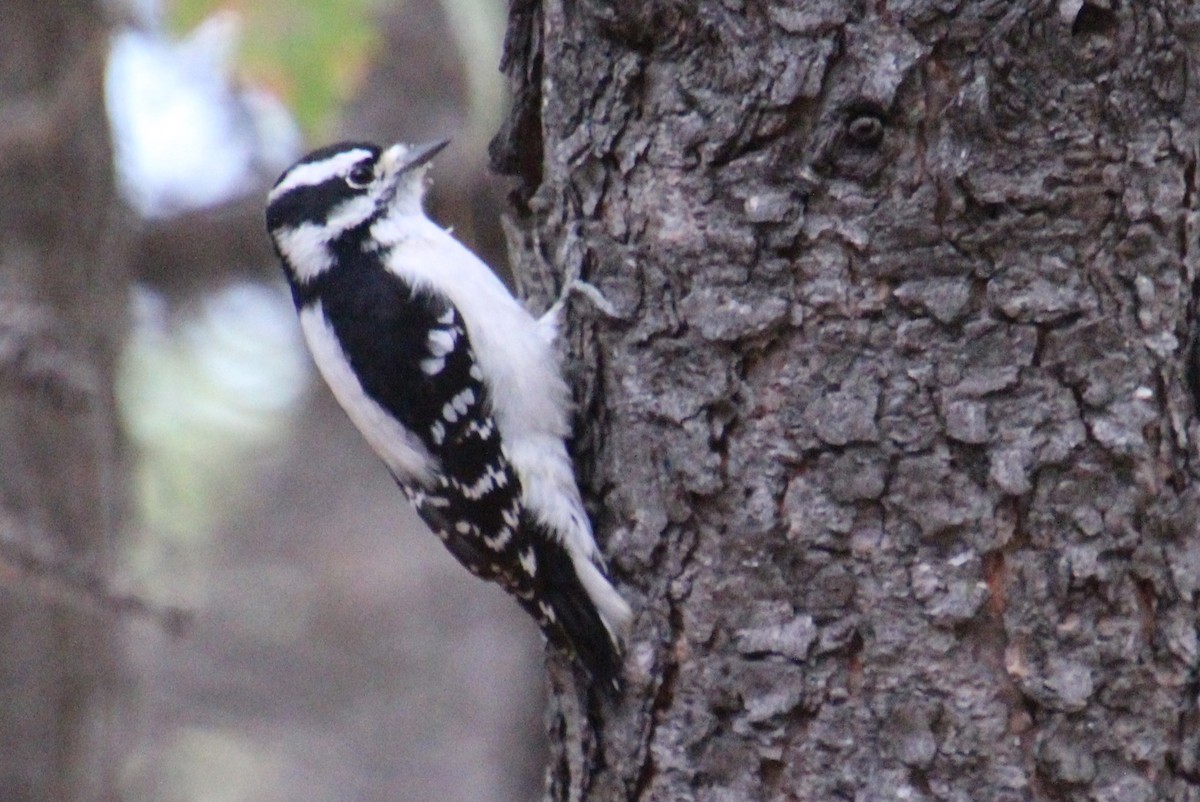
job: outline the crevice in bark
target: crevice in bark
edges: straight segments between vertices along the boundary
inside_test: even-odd
[[[1071,24],[1071,35],[1077,37],[1098,36],[1113,38],[1117,33],[1119,21],[1116,12],[1106,4],[1084,1],[1080,7]]]
[[[535,0],[515,0],[509,4],[509,20],[499,70],[508,76],[513,102],[501,128],[488,147],[492,168],[499,174],[512,176],[520,180],[520,184],[510,197],[515,209],[524,218],[530,215],[529,201],[543,181],[542,164],[544,153],[541,112],[542,65],[543,51],[541,40],[543,19],[540,3]]]
[[[669,649],[662,654],[663,661],[661,679],[655,692],[647,714],[649,718],[645,737],[642,742],[643,753],[640,766],[631,790],[629,798],[632,802],[643,799],[652,786],[658,771],[654,751],[654,745],[660,718],[668,712],[674,702],[679,671],[679,663],[674,654],[675,645],[682,636],[683,630],[683,620],[677,605],[671,602],[668,619],[670,638]]]

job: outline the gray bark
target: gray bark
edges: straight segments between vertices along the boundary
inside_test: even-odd
[[[116,739],[116,623],[104,578],[117,540],[122,487],[112,389],[114,358],[123,327],[127,297],[102,94],[105,41],[101,3],[8,0],[0,17],[0,288],[0,644],[0,797],[6,801],[115,799]]]
[[[551,713],[550,800],[1200,800],[1197,611],[1200,565],[1194,410],[1186,369],[1195,282],[1198,13],[1182,0],[1063,2],[648,2],[514,2],[505,65],[517,102],[492,154],[497,167],[524,180],[512,245],[516,270],[541,298],[576,273],[595,283],[620,313],[614,320],[576,305],[569,340],[580,367],[580,460],[611,567],[639,614],[630,642],[627,697],[616,707],[584,702],[569,682],[557,682]]]

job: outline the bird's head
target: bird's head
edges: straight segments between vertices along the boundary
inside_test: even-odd
[[[421,204],[424,192],[424,175],[431,159],[448,144],[449,139],[415,146],[397,144],[385,149],[366,143],[344,142],[313,151],[283,173],[268,195],[266,218],[268,232],[290,278],[306,281],[333,266],[332,245],[347,234],[384,217],[411,214],[422,214]]]

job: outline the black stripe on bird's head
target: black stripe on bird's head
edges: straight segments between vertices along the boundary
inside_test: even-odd
[[[273,233],[283,228],[309,224],[321,225],[328,222],[335,209],[349,201],[367,194],[375,177],[374,172],[382,150],[376,146],[365,143],[340,143],[325,147],[310,153],[282,174],[268,195],[267,216],[267,229]]]
[[[416,146],[397,144],[384,150],[370,143],[344,142],[324,147],[310,153],[282,174],[268,196],[266,224],[277,252],[291,278],[307,281],[333,265],[332,243],[391,212],[419,212],[423,191],[423,168],[449,141],[442,141]]]

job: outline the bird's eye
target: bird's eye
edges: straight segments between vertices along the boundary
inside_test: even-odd
[[[351,187],[357,189],[362,189],[369,185],[374,179],[374,171],[372,167],[366,164],[361,164],[354,167],[349,173],[346,178],[347,184]]]

